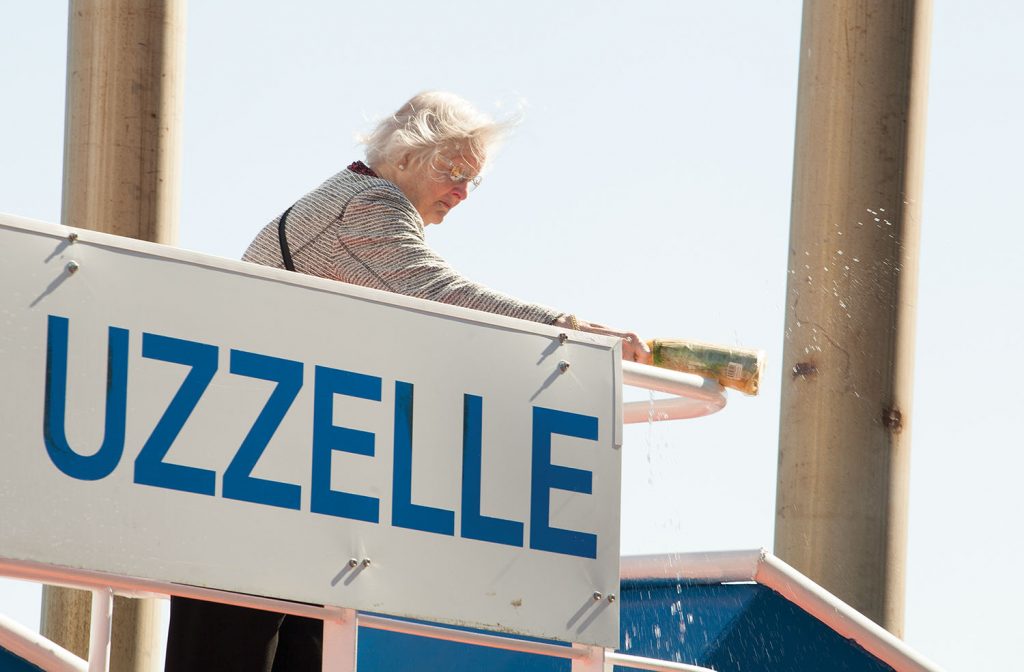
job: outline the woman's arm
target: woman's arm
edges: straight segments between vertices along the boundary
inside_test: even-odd
[[[522,301],[465,278],[425,243],[420,217],[400,192],[386,187],[372,187],[356,195],[346,208],[338,234],[335,270],[339,279],[407,295],[538,322],[551,323],[563,313],[543,305]]]
[[[467,279],[454,269],[425,243],[421,221],[411,204],[398,191],[383,187],[376,187],[365,190],[353,198],[344,214],[339,232],[336,271],[340,279],[407,295],[572,329],[619,337],[623,340],[623,359],[650,364],[652,354],[636,333],[616,330],[599,324],[576,320],[573,316],[542,305],[522,301]]]
[[[579,320],[572,315],[562,315],[551,324],[565,328],[618,337],[622,339],[622,352],[623,360],[647,364],[652,364],[652,353],[646,344],[636,333],[622,331],[610,328],[604,325]]]

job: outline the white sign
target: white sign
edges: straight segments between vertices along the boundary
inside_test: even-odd
[[[578,333],[562,344],[555,328],[87,231],[70,241],[67,228],[3,215],[0,225],[0,556],[611,647],[618,646],[618,603],[593,597],[618,592],[621,416],[621,368],[616,340]]]

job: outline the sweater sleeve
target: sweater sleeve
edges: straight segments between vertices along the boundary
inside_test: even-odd
[[[404,196],[392,189],[384,187],[371,187],[354,196],[343,214],[334,256],[337,276],[341,279],[406,295],[537,322],[550,323],[563,314],[546,306],[525,302],[466,279],[429,247],[424,240],[422,219]]]

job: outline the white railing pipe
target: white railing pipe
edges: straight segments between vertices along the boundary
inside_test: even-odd
[[[607,651],[601,647],[582,645],[584,644],[573,644],[572,648],[583,654],[571,660],[571,665],[570,672],[611,672],[611,666],[605,664],[605,655]]]
[[[358,619],[356,610],[332,607],[325,607],[323,636],[322,669],[331,672],[356,672],[358,635]]]
[[[841,636],[855,642],[875,657],[902,672],[940,672],[941,668],[909,647],[905,643],[775,556],[763,549],[702,553],[685,553],[622,557],[620,564],[620,576],[624,579],[660,579],[703,583],[754,582],[774,591],[829,627]]]
[[[884,661],[901,672],[939,672],[941,668],[906,645],[904,641],[894,635],[773,555],[763,551],[755,578],[757,582],[774,590],[841,635],[855,641],[873,656]]]
[[[655,672],[716,672],[710,668],[682,663],[663,661],[614,652],[606,652],[605,657],[606,664],[620,665]]]
[[[4,615],[0,615],[0,647],[20,658],[48,672],[88,672],[88,663],[77,656],[39,634]]]
[[[89,672],[108,672],[110,659],[113,601],[113,590],[107,587],[92,590],[92,598],[90,618],[89,663],[88,668]]]
[[[324,607],[151,580],[122,577],[102,572],[59,567],[41,563],[0,558],[0,575],[95,590],[93,632],[99,629],[101,634],[93,637],[90,647],[103,640],[102,633],[109,635],[109,605],[112,594],[175,595],[320,619],[331,623],[333,659],[347,662],[355,658],[355,627],[360,626],[474,645],[575,660],[593,657],[593,648],[528,641],[370,615],[332,607]],[[902,671],[938,672],[940,668],[774,556],[761,550],[623,557],[621,565],[621,578],[658,578],[707,582],[754,581],[782,595],[840,634],[863,647],[874,656]],[[0,616],[0,646],[50,672],[89,672],[106,668],[106,661],[94,668],[69,652],[4,616]],[[604,651],[604,663],[660,672],[710,672],[708,668]]]
[[[666,420],[694,418],[712,414],[724,408],[727,402],[725,390],[718,382],[695,375],[631,362],[622,362],[622,384],[674,395],[671,399],[623,403],[623,422],[627,424]]]

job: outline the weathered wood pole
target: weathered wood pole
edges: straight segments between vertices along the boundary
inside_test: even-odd
[[[185,0],[70,0],[69,19],[62,221],[66,225],[168,244],[176,244],[179,213],[185,14]],[[154,601],[115,598],[110,669],[116,672],[137,672],[162,669],[159,646],[164,627]],[[88,593],[46,586],[43,593],[42,634],[83,657],[87,656],[91,597]]]
[[[778,556],[893,633],[903,635],[910,436],[924,140],[931,22],[931,0],[804,0],[801,44],[782,387],[775,550]]]

